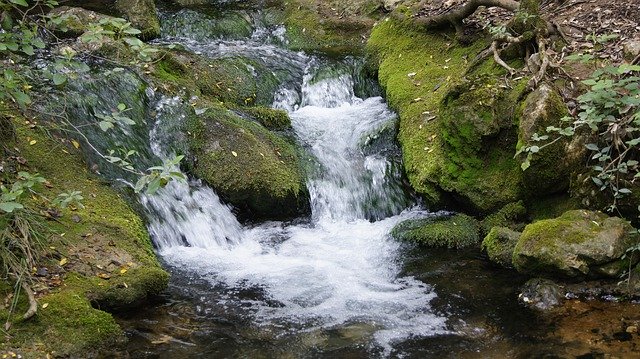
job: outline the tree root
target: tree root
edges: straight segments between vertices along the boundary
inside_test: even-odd
[[[29,285],[26,282],[22,281],[21,286],[24,291],[27,295],[29,303],[29,307],[28,309],[23,316],[23,320],[27,320],[34,316],[37,312],[38,305],[33,292]]]
[[[517,71],[505,63],[501,58],[499,52],[498,48],[497,50],[498,41],[494,40],[491,45],[491,51],[492,51],[495,62],[504,68],[512,75],[514,75]]]
[[[420,25],[430,29],[446,27],[452,25],[456,27],[460,25],[464,19],[474,13],[480,6],[495,7],[500,7],[515,12],[520,6],[519,2],[512,0],[469,0],[464,5],[457,9],[447,12],[443,14],[429,17],[416,19],[416,22]]]

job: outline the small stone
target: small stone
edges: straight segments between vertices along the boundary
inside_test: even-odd
[[[48,276],[48,269],[46,267],[42,267],[37,270],[36,275],[38,277],[44,277]]]
[[[81,217],[78,215],[73,215],[71,218],[74,223],[78,223],[82,221]]]
[[[623,52],[626,59],[630,61],[634,60],[634,59],[640,55],[640,39],[634,39],[626,42],[623,47]]]
[[[629,325],[626,329],[626,332],[629,333],[634,334],[632,333],[637,333],[638,331],[638,327],[634,325],[630,326]]]

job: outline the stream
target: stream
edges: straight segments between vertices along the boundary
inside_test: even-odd
[[[529,357],[553,352],[553,343],[542,343],[536,314],[517,304],[517,289],[525,280],[492,266],[476,251],[451,251],[419,248],[393,240],[389,231],[402,220],[436,215],[419,206],[403,189],[401,171],[390,154],[399,151],[392,142],[383,150],[365,150],[366,142],[386,126],[394,127],[397,117],[373,88],[363,92],[358,72],[359,59],[338,60],[288,51],[281,47],[283,29],[256,26],[250,38],[239,40],[210,39],[205,36],[188,36],[190,29],[172,30],[167,24],[184,14],[162,13],[164,37],[157,41],[158,45],[178,44],[191,51],[211,57],[246,56],[265,65],[282,82],[272,106],[289,112],[295,136],[314,160],[307,184],[311,199],[311,216],[287,222],[241,223],[210,187],[192,178],[188,183],[173,181],[153,196],[140,196],[140,202],[146,210],[149,230],[160,259],[172,276],[168,292],[156,303],[121,320],[130,341],[119,355],[140,358],[221,357],[267,358],[334,357]],[[185,104],[180,98],[162,97],[155,102],[155,124],[149,133],[153,155],[162,158],[173,156],[162,128]]]

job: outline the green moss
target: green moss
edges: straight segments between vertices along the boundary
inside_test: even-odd
[[[284,21],[287,31],[288,47],[294,51],[321,52],[338,55],[348,54],[352,55],[360,52],[364,49],[362,38],[368,31],[372,22],[364,19],[349,18],[341,19],[333,17],[325,17],[320,14],[314,1],[304,0],[288,0],[284,8]]]
[[[438,217],[415,220],[408,220],[397,225],[392,231],[392,236],[399,240],[415,242],[426,246],[433,247],[462,248],[478,244],[480,240],[478,233],[478,222],[473,218],[463,214],[458,214],[451,217]]]
[[[44,357],[43,352],[55,351],[56,356],[84,356],[111,346],[122,339],[122,332],[110,314],[92,307],[91,303],[105,305],[103,309],[129,309],[140,304],[150,296],[158,294],[166,287],[168,275],[160,266],[153,252],[149,236],[141,219],[132,210],[118,192],[106,185],[89,172],[71,146],[67,147],[43,134],[42,128],[30,129],[25,126],[23,121],[16,121],[17,139],[15,145],[27,162],[25,170],[40,174],[48,180],[51,186],[42,188],[40,193],[47,198],[54,198],[61,192],[82,191],[84,208],[73,208],[62,210],[62,216],[55,221],[46,221],[46,236],[44,257],[37,265],[53,269],[61,274],[62,286],[49,288],[49,294],[38,299],[41,306],[36,317],[28,321],[21,321],[14,317],[11,336],[3,337],[5,341],[3,347],[14,348],[27,356]],[[46,208],[47,202],[37,197],[31,205],[37,208]],[[26,308],[25,300],[21,299],[17,313],[23,313]],[[112,278],[108,280],[97,278],[98,274]],[[60,266],[60,258],[65,258],[66,264]],[[0,309],[0,316],[8,314]]]
[[[191,170],[196,176],[211,184],[222,197],[237,207],[244,209],[258,217],[279,218],[294,216],[306,211],[308,206],[308,195],[305,184],[305,178],[295,146],[283,138],[270,132],[260,125],[243,119],[232,112],[224,109],[210,109],[203,116],[190,118],[187,131],[191,134],[190,149],[197,161],[192,161]]]
[[[249,107],[241,109],[241,111],[253,117],[266,128],[270,130],[275,130],[280,131],[285,130],[291,128],[291,120],[287,112],[283,110],[279,110],[265,107]]]
[[[526,219],[527,210],[524,205],[523,200],[518,202],[514,202],[506,205],[498,211],[484,218],[481,223],[483,234],[487,234],[493,227],[506,227],[512,229],[522,229],[523,223]]]
[[[47,352],[59,356],[68,356],[77,357],[95,354],[103,349],[110,348],[115,344],[124,340],[122,332],[112,315],[103,311],[93,308],[83,293],[72,289],[64,289],[55,293],[43,296],[38,299],[39,305],[37,315],[26,321],[21,318],[28,306],[25,294],[20,293],[18,304],[11,318],[12,325],[8,336],[3,335],[0,339],[0,347],[13,350],[27,358],[38,358],[45,357]],[[14,292],[14,288],[5,282],[0,281],[0,295],[4,298]],[[0,308],[0,319],[4,323],[7,319],[8,312],[7,308]]]
[[[487,253],[491,261],[508,268],[512,267],[512,259],[513,251],[517,243],[520,236],[520,233],[514,231],[508,228],[500,227],[493,227],[489,232],[482,242],[482,247]]]
[[[626,250],[631,246],[638,243],[638,238],[633,229],[626,221],[616,217],[610,217],[600,212],[580,210],[574,210],[566,212],[557,218],[538,221],[526,226],[514,250],[512,260],[517,271],[542,275],[558,275],[566,277],[586,276],[595,277],[616,277],[622,273],[622,266],[619,262]]]
[[[159,85],[165,89],[176,93],[184,89],[193,95],[203,95],[213,97],[220,101],[234,105],[270,105],[279,82],[273,73],[264,66],[255,61],[240,57],[210,59],[185,51],[174,50],[164,53],[163,59],[154,65],[151,69],[152,76],[159,80]]]

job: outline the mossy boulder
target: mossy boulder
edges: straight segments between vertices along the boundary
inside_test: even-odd
[[[198,41],[208,41],[215,39],[237,40],[250,38],[254,30],[253,20],[246,11],[236,10],[229,10],[212,14],[187,9],[183,9],[174,13],[165,13],[161,18],[161,33],[165,36],[179,37],[191,39]]]
[[[463,214],[458,214],[451,216],[438,216],[429,218],[409,220],[402,222],[394,227],[391,233],[393,237],[399,240],[414,242],[426,246],[431,247],[462,248],[477,245],[480,241],[478,223],[474,218]]]
[[[273,97],[279,85],[279,81],[272,72],[263,65],[253,60],[241,57],[235,57],[212,59],[186,51],[172,50],[164,54],[163,58],[152,66],[152,75],[165,90],[175,92],[185,90],[194,95],[206,95],[232,105],[257,105],[270,106],[273,101]]]
[[[224,199],[238,208],[258,218],[281,219],[294,217],[307,212],[309,208],[309,196],[305,183],[305,177],[295,145],[286,139],[270,132],[259,124],[244,119],[232,112],[223,108],[211,108],[202,115],[192,117],[188,124],[188,132],[191,136],[190,141],[190,151],[193,157],[190,166],[191,172],[211,185]]]
[[[482,242],[482,248],[485,250],[491,261],[501,266],[508,268],[512,268],[512,261],[513,251],[517,243],[520,236],[520,233],[504,227],[493,227]]]
[[[58,19],[49,23],[49,28],[56,33],[56,35],[64,37],[77,37],[81,35],[90,28],[90,26],[99,24],[100,20],[114,18],[111,16],[107,15],[83,8],[79,7],[61,6],[51,10],[48,15]]]
[[[640,203],[640,182],[632,180],[628,178],[620,178],[616,185],[620,188],[627,188],[632,192],[614,200],[614,192],[609,188],[601,189],[601,187],[596,185],[592,178],[596,174],[590,169],[584,169],[581,171],[573,174],[571,180],[570,193],[572,197],[579,201],[581,207],[596,210],[608,210],[615,201],[616,207],[616,211],[626,218],[632,221],[635,225],[639,225],[640,213],[638,206]]]
[[[25,357],[44,357],[49,353],[62,357],[90,357],[109,349],[125,338],[113,315],[105,311],[133,310],[166,288],[169,274],[163,270],[154,254],[149,236],[142,220],[128,204],[123,195],[90,172],[73,145],[65,146],[65,140],[50,138],[42,127],[46,122],[33,129],[26,126],[23,118],[16,116],[15,123],[17,137],[11,148],[17,147],[26,162],[21,169],[40,174],[47,179],[50,185],[39,190],[43,197],[35,197],[31,204],[37,208],[47,208],[51,204],[42,198],[54,198],[62,192],[81,191],[84,207],[74,207],[60,210],[55,221],[43,222],[43,253],[37,267],[46,269],[37,288],[43,295],[38,297],[39,307],[36,316],[25,322],[18,318],[26,311],[27,301],[23,293],[18,298],[18,306],[10,319],[12,325],[7,336],[0,338],[0,347],[13,350]],[[4,297],[13,290],[11,284],[0,279],[0,296]],[[0,318],[4,323],[8,316],[7,308],[1,307]]]
[[[402,147],[405,169],[412,187],[425,198],[428,204],[440,206],[453,202],[467,211],[487,215],[523,198],[522,172],[513,156],[517,142],[518,102],[525,93],[526,79],[520,80],[509,87],[497,82],[504,70],[490,61],[472,64],[472,60],[488,45],[483,38],[464,47],[451,41],[453,34],[426,32],[407,21],[385,20],[374,27],[367,46],[370,66],[378,69],[378,78],[385,91],[389,105],[399,113],[400,119],[398,139]]]
[[[142,31],[142,37],[146,39],[150,39],[158,37],[160,34],[160,25],[154,0],[115,0],[115,9],[136,28]]]
[[[539,152],[532,155],[530,166],[524,173],[523,184],[530,195],[537,198],[547,195],[567,191],[572,171],[584,166],[585,149],[580,135],[571,140],[562,139],[546,147]],[[528,95],[522,106],[522,114],[519,127],[519,147],[526,146],[542,146],[546,143],[534,141],[535,135],[542,136],[549,135],[546,130],[548,126],[559,127],[565,127],[562,121],[564,117],[569,115],[567,107],[564,103],[562,98],[555,89],[546,84],[542,84],[534,91]]]
[[[292,0],[284,2],[284,23],[286,27],[287,47],[295,51],[320,52],[335,55],[356,54],[364,50],[364,43],[363,39],[368,33],[375,21],[369,15],[380,8],[374,6],[369,9],[369,1],[358,1],[347,4],[341,1],[333,3],[323,1],[307,0]],[[350,5],[356,8],[343,10],[343,17],[336,13],[336,7],[344,7]]]
[[[283,131],[291,128],[291,119],[286,111],[264,107],[246,107],[241,109],[241,112],[248,115],[264,126],[266,128],[270,130]]]
[[[597,278],[601,277],[618,278],[630,264],[622,258],[628,248],[639,243],[640,239],[635,229],[626,221],[617,217],[610,217],[600,212],[581,210],[574,210],[566,212],[558,218],[539,221],[528,225],[524,230],[514,250],[512,260],[515,267],[519,272],[543,276],[556,276],[568,278]]]

